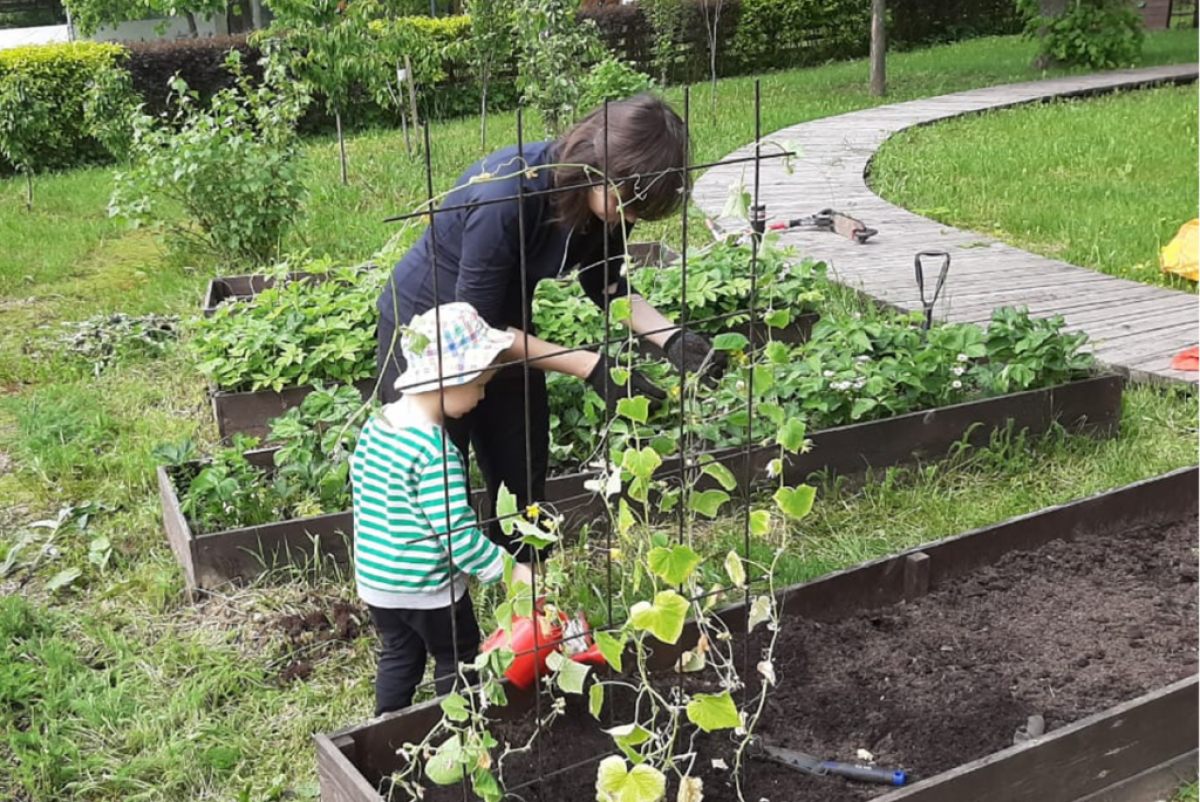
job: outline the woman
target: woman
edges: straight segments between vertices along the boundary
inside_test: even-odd
[[[471,304],[491,327],[515,332],[513,345],[499,360],[516,364],[492,374],[484,398],[470,415],[448,424],[449,436],[466,459],[472,443],[493,504],[501,483],[516,495],[521,508],[544,497],[548,462],[550,417],[544,371],[557,371],[585,379],[614,409],[618,398],[634,394],[663,399],[663,392],[635,370],[624,387],[614,382],[605,354],[573,350],[538,339],[532,329],[532,301],[537,282],[575,272],[589,298],[604,310],[614,297],[630,296],[632,329],[660,347],[680,372],[717,374],[723,367],[723,354],[713,352],[707,339],[676,326],[630,290],[619,270],[625,254],[624,235],[637,220],[658,220],[675,213],[686,200],[687,131],[678,115],[660,98],[644,94],[597,109],[558,140],[502,149],[474,165],[459,179],[419,241],[396,265],[379,301],[378,359],[383,402],[390,403],[402,393],[393,385],[404,369],[395,328],[439,304],[459,301]],[[532,561],[533,550],[516,547],[494,521],[488,528],[489,538],[509,549],[520,562]],[[527,387],[522,359],[530,360]]]

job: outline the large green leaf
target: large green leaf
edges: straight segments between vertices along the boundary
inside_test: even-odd
[[[496,513],[499,518],[500,525],[504,534],[511,535],[515,526],[517,509],[517,497],[502,483],[498,490],[496,504]]]
[[[687,715],[690,721],[706,732],[710,732],[720,729],[729,729],[738,727],[741,723],[737,708],[729,692],[728,691],[715,695],[698,694],[687,704]]]
[[[689,495],[689,508],[709,518],[715,518],[721,508],[730,498],[729,494],[721,490],[712,489],[700,492],[694,492]]]
[[[648,556],[649,569],[670,585],[679,585],[685,582],[702,560],[701,556],[688,546],[684,545],[677,545],[670,548],[657,547],[651,550]]]
[[[634,627],[640,630],[649,632],[661,641],[668,644],[676,643],[682,632],[688,608],[688,601],[673,590],[665,590],[656,594],[653,603],[644,601],[636,603],[631,609],[630,620]]]
[[[617,413],[634,421],[640,423],[646,423],[649,415],[649,398],[642,396],[619,399],[617,403]]]
[[[795,488],[782,487],[777,490],[773,497],[779,507],[785,514],[794,519],[803,519],[811,510],[815,497],[815,488],[808,485],[800,485]]]
[[[608,665],[618,672],[622,671],[622,658],[626,640],[623,636],[619,638],[607,632],[598,631],[593,633],[594,641]]]
[[[744,567],[741,558],[735,551],[731,550],[727,555],[724,562],[724,566],[729,577],[735,586],[740,587],[744,587],[746,580],[746,576]]]
[[[599,720],[603,706],[604,698],[604,685],[600,682],[595,682],[589,690],[589,712],[595,719]]]
[[[733,491],[737,486],[737,481],[732,471],[722,463],[714,461],[705,464],[702,470],[703,474],[713,477],[727,491]]]
[[[716,336],[712,343],[713,350],[732,351],[740,351],[745,349],[749,344],[749,339],[745,336],[739,333],[733,332],[728,332]]]
[[[434,755],[425,763],[425,772],[429,779],[438,785],[451,785],[460,781],[463,776],[465,755],[458,735],[454,734],[440,745]]]
[[[547,664],[550,669],[555,672],[557,683],[560,689],[567,693],[582,694],[585,681],[590,667],[573,661],[558,652],[553,652],[548,655]]]
[[[636,765],[629,771],[625,760],[618,756],[614,755],[604,759],[599,765],[596,784],[597,802],[658,802],[664,797],[666,790],[666,777],[657,769],[646,764]]]
[[[806,432],[805,424],[799,418],[788,418],[778,433],[776,440],[784,449],[793,454],[798,453],[804,444]]]
[[[449,720],[461,722],[467,720],[469,716],[469,707],[466,699],[456,692],[452,692],[443,699],[441,703],[441,707]]]
[[[662,460],[658,453],[652,448],[647,446],[640,450],[629,448],[624,452],[622,467],[627,470],[635,477],[647,480],[651,478],[657,468],[661,466]]]

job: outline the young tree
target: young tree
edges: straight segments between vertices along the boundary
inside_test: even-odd
[[[684,12],[681,0],[640,0],[639,5],[654,31],[654,60],[659,76],[659,83],[664,86],[667,84],[670,70],[680,52]]]
[[[34,91],[30,80],[22,72],[13,72],[0,79],[0,153],[20,171],[25,174],[27,187],[26,208],[32,212],[33,200],[33,175],[38,166],[39,145],[49,139],[54,129],[54,108]]]
[[[365,61],[369,58],[365,16],[362,4],[338,0],[269,0],[268,5],[274,16],[271,26],[256,37],[256,41],[267,41],[273,58],[277,58],[293,77],[306,83],[313,92],[323,96],[328,111],[334,115],[338,141],[342,184],[348,184],[347,159],[342,124],[342,112],[346,109],[353,86],[361,79]]]
[[[513,51],[513,39],[512,34],[514,5],[512,0],[465,0],[465,9],[470,18],[471,36],[468,44],[481,89],[480,114],[481,149],[486,150],[486,128],[488,87],[496,72],[511,62]]]
[[[580,103],[590,65],[600,60],[604,52],[593,22],[577,20],[575,3],[564,0],[517,0],[515,27],[519,58],[518,84],[525,102],[539,109],[548,132],[555,136],[580,114]]]
[[[886,92],[886,15],[885,0],[872,0],[871,11],[870,64],[870,94],[874,96],[884,96]]]
[[[705,24],[710,66],[710,96],[712,116],[716,120],[717,66],[717,55],[720,38],[719,33],[720,19],[723,6],[723,0],[698,0],[698,4],[701,10]]]

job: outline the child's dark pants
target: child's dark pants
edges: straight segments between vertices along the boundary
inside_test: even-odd
[[[437,694],[443,695],[454,689],[457,676],[457,662],[471,662],[477,655],[481,637],[469,593],[452,606],[434,609],[391,609],[368,606],[382,645],[377,671],[375,716],[411,705],[415,691],[424,676],[428,656],[432,655],[435,661],[435,686]]]

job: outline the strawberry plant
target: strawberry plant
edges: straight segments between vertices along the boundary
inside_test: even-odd
[[[230,392],[274,390],[317,383],[352,383],[375,375],[375,336],[378,314],[375,304],[387,275],[385,270],[342,267],[330,271],[324,281],[286,282],[260,293],[251,300],[219,306],[211,317],[194,320],[190,345],[201,371],[217,389]]]
[[[367,411],[356,388],[345,386],[328,389],[319,386],[298,406],[272,422],[271,440],[281,442],[270,468],[258,467],[247,458],[247,452],[258,446],[258,439],[234,434],[232,446],[217,450],[205,465],[196,464],[194,447],[189,443],[159,446],[154,455],[170,467],[184,515],[198,534],[347,510],[351,505],[349,460],[361,422]]]

